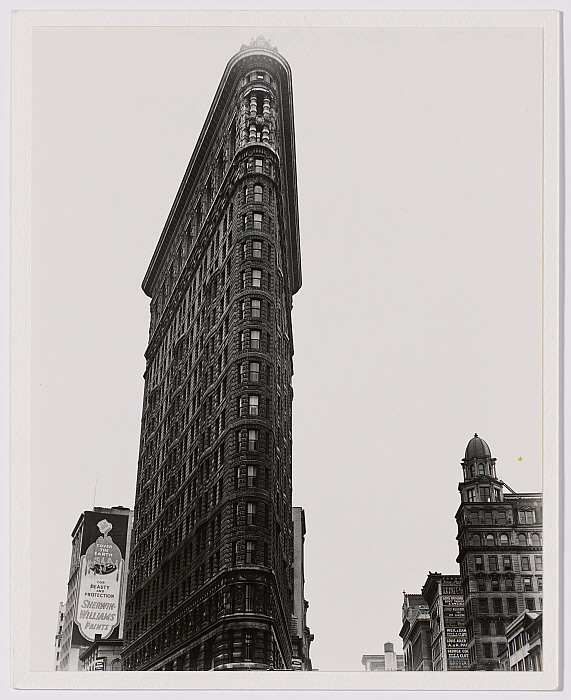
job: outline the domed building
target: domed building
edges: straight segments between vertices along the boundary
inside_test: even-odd
[[[500,670],[499,657],[506,652],[506,628],[524,611],[541,611],[542,604],[542,493],[516,493],[496,474],[496,462],[487,443],[476,433],[468,442],[462,463],[463,479],[459,484],[461,503],[456,515],[458,529],[459,563],[466,612],[467,644],[470,670]]]

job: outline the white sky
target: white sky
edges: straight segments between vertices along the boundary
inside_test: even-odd
[[[149,304],[140,286],[227,61],[249,39],[263,33],[289,62],[293,73],[303,285],[294,299],[294,503],[306,510],[306,584],[314,666],[325,671],[362,671],[361,655],[382,652],[384,641],[393,641],[399,653],[402,591],[419,592],[429,570],[457,573],[455,527],[461,457],[475,430],[490,444],[499,476],[517,491],[541,490],[541,402],[542,46],[540,29],[269,29],[231,28],[35,28],[33,44],[32,265],[32,435],[31,670],[51,670],[58,601],[65,600],[72,528],[81,512],[92,507],[96,478],[98,506],[133,506]]]

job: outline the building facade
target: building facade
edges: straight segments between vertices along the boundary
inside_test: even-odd
[[[394,645],[390,642],[384,643],[384,654],[380,655],[364,655],[362,658],[362,663],[365,667],[365,671],[370,672],[393,671],[404,671],[404,655],[397,655],[394,650]]]
[[[466,623],[464,601],[461,578],[457,575],[447,576],[437,573],[430,573],[422,589],[422,595],[428,605],[430,618],[432,671],[448,671],[467,670],[468,662]]]
[[[260,38],[243,48],[229,61],[142,285],[151,302],[133,540],[126,623],[125,670],[196,670],[293,669],[292,626],[294,607],[293,531],[291,493],[291,425],[293,354],[291,318],[292,298],[301,284],[291,70],[277,50]]]
[[[292,631],[293,655],[292,669],[296,670],[311,671],[310,648],[313,637],[307,624],[307,611],[309,604],[305,597],[304,552],[304,543],[306,531],[304,510],[300,507],[292,507],[293,535],[293,608]]]
[[[542,612],[534,612],[524,611],[506,628],[506,636],[507,646],[500,656],[500,669],[507,671],[541,671],[543,667],[542,646]]]
[[[66,606],[64,602],[60,602],[59,607],[57,621],[55,640],[54,659],[54,670],[57,671],[59,670],[61,656],[62,636],[65,614]]]
[[[67,597],[61,635],[60,671],[82,671],[83,667],[80,655],[97,640],[122,640],[129,561],[129,549],[133,515],[133,511],[120,505],[112,508],[95,507],[92,511],[83,511],[72,532],[72,550]]]
[[[421,594],[409,594],[405,592],[402,610],[402,625],[399,635],[403,641],[404,669],[408,671],[432,671],[431,631],[429,607],[426,601]]]
[[[506,648],[506,628],[520,614],[526,610],[532,612],[542,609],[543,572],[542,547],[542,493],[515,493],[496,474],[496,463],[486,442],[476,435],[468,443],[462,464],[463,480],[459,485],[461,503],[456,515],[458,530],[459,563],[466,613],[467,643],[470,670],[498,670],[500,657]]]

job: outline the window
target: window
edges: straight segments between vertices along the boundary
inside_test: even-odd
[[[245,562],[248,564],[255,564],[256,544],[254,541],[246,541],[246,551]]]
[[[474,502],[475,500],[475,491],[472,487],[472,489],[467,489],[466,494],[466,498],[468,502]]]
[[[244,632],[244,661],[252,661],[253,655],[253,634],[250,632]]]
[[[490,571],[498,571],[498,559],[496,555],[492,555],[488,557],[489,572]]]
[[[495,592],[501,591],[500,590],[500,582],[498,578],[492,578],[491,583],[491,590]]]
[[[499,636],[504,636],[505,634],[505,624],[503,620],[499,619],[500,620],[496,620],[496,635]],[[500,650],[500,646],[506,646],[504,645],[498,644],[498,650]]]
[[[252,269],[252,286],[254,287],[261,288],[262,271],[258,269]]]
[[[253,610],[254,598],[254,584],[245,584],[245,609],[248,613]]]
[[[259,395],[250,395],[248,398],[248,415],[253,416],[259,416]]]
[[[248,450],[255,451],[259,450],[259,430],[255,429],[249,429],[248,432]]]
[[[484,465],[483,463],[479,463],[478,466],[478,475],[484,475]]]
[[[484,502],[490,502],[491,500],[491,490],[489,486],[480,486],[480,492],[481,500]]]
[[[513,591],[514,589],[514,579],[512,578],[506,578],[505,583],[505,590],[508,591]]]
[[[531,536],[531,542],[532,546],[541,546],[541,544],[540,535],[537,533],[533,533]]]
[[[523,590],[526,591],[533,591],[533,588],[532,581],[531,577],[524,577],[523,580]]]
[[[501,598],[494,598],[493,601],[493,611],[495,614],[499,614],[503,613],[503,602]]]
[[[481,613],[488,613],[489,609],[488,604],[488,599],[486,598],[481,598],[479,599],[478,600],[478,611]]]
[[[542,576],[538,576],[537,579],[537,589],[538,591],[542,591]]]
[[[529,511],[518,511],[518,522],[526,524],[531,524],[535,523],[535,511],[531,510]]]
[[[478,591],[486,592],[486,580],[484,576],[480,576],[478,577],[477,578],[477,587]]]
[[[260,349],[261,344],[260,339],[261,341],[261,332],[258,330],[250,330],[250,349]]]
[[[492,525],[493,523],[493,515],[491,511],[486,511],[484,514],[484,524],[487,525]]]
[[[493,546],[495,543],[495,539],[493,534],[490,533],[486,535],[486,545],[491,546]]]
[[[542,556],[538,555],[534,556],[535,570],[540,571],[542,570]]]
[[[262,228],[263,214],[261,213],[254,213],[253,216],[253,228],[256,230],[261,230]]]
[[[499,511],[496,516],[496,518],[497,524],[501,525],[505,525],[507,523],[506,514],[504,511]]]
[[[508,546],[509,544],[509,539],[507,534],[503,533],[501,533],[499,538],[499,542],[501,546]]]
[[[245,231],[248,227],[248,216],[246,215],[244,215],[243,220],[243,227]]]
[[[529,556],[521,556],[521,567],[523,571],[531,571],[530,558]]]
[[[492,644],[490,643],[484,643],[483,646],[484,656],[487,660],[493,658],[492,649]]]
[[[494,488],[494,499],[496,502],[500,502],[501,500],[501,493],[500,489]],[[493,476],[492,472],[492,469],[490,469],[490,472]]]
[[[256,158],[254,162],[254,168],[255,172],[263,172],[263,159],[260,159]]]
[[[511,557],[510,555],[506,555],[504,556],[503,557],[503,569],[506,571],[511,571],[512,569],[512,562]]]
[[[247,502],[247,516],[246,525],[252,525],[256,524],[256,520],[257,504],[253,502]]]
[[[252,318],[260,318],[261,316],[261,300],[257,299],[252,299],[251,302],[251,314]]]
[[[261,259],[262,257],[262,241],[258,240],[254,240],[253,242],[252,240],[252,257],[255,258]]]
[[[246,347],[247,335],[245,331],[242,331],[240,337],[240,341],[241,349],[242,351],[246,349]]]
[[[262,185],[258,184],[254,185],[254,203],[262,203],[263,199],[263,189]]]
[[[243,289],[247,287],[247,272],[245,271],[243,272],[242,273],[242,287]]]
[[[258,382],[260,378],[260,362],[249,362],[249,382]]]
[[[484,567],[483,556],[475,556],[475,570],[484,570]]]
[[[481,623],[481,634],[485,636],[490,636],[491,632],[490,626],[490,622],[487,620],[483,620]]]
[[[526,609],[530,611],[534,611],[535,609],[535,600],[532,598],[527,598],[526,597],[525,602]]]
[[[507,599],[508,607],[508,613],[512,614],[517,613],[517,603],[516,598],[509,598]]]
[[[481,544],[480,534],[475,533],[472,535],[471,542],[472,546],[480,546]]]
[[[522,546],[526,546],[527,544],[527,538],[525,534],[521,533],[517,536],[518,541],[518,545]]]
[[[256,485],[257,467],[254,465],[247,465],[247,487],[253,487]]]

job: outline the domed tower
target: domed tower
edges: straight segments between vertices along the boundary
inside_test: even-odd
[[[465,603],[469,664],[469,670],[498,670],[500,655],[506,647],[505,628],[524,610],[540,610],[542,603],[542,561],[541,538],[542,499],[539,493],[516,493],[496,475],[496,462],[487,443],[476,434],[468,443],[462,463],[463,479],[458,486],[461,496],[461,503],[456,515],[458,530],[459,562]]]
[[[495,463],[496,459],[492,458],[490,449],[487,443],[475,433],[473,438],[468,443],[462,463],[464,481],[459,485],[462,501],[482,503],[501,502],[503,498],[502,482],[497,479]]]

